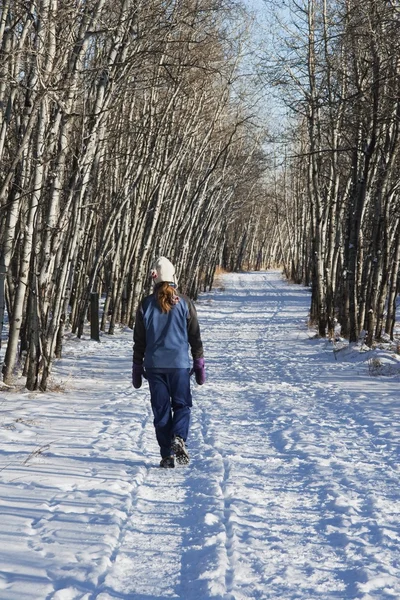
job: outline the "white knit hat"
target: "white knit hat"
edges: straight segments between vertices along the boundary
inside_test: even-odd
[[[163,257],[159,257],[156,261],[151,271],[152,280],[155,285],[162,282],[167,282],[172,284],[177,285],[177,280],[174,266],[167,258]]]

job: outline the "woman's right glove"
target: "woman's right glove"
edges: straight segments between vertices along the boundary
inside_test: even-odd
[[[206,379],[204,358],[197,358],[193,360],[193,367],[190,373],[190,375],[194,373],[197,384],[202,385],[204,384]]]
[[[134,388],[138,389],[141,387],[142,383],[142,378],[144,375],[144,371],[143,364],[136,361],[133,361],[132,368],[132,383]]]

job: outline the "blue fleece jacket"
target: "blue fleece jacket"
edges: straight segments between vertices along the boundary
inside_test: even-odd
[[[160,370],[165,370],[190,367],[189,354],[189,347],[193,358],[203,358],[203,349],[197,315],[193,302],[188,298],[178,293],[179,302],[172,306],[169,312],[163,313],[154,294],[147,296],[142,302],[137,311],[134,332],[134,361],[139,363],[143,362],[145,369]]]

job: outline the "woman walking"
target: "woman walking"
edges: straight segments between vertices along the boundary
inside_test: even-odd
[[[205,371],[202,340],[196,310],[192,301],[177,291],[177,282],[174,265],[166,258],[160,256],[151,272],[154,284],[154,291],[141,302],[137,310],[134,331],[132,382],[136,389],[141,388],[143,375],[147,378],[149,384],[156,436],[160,449],[161,459],[160,466],[164,468],[175,468],[175,461],[180,464],[189,464],[189,456],[186,445],[189,429],[192,400],[190,385],[190,375],[194,372],[197,383],[201,385],[205,382]],[[190,372],[189,349],[193,360],[193,367]]]

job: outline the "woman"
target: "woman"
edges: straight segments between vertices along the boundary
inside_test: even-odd
[[[160,466],[164,468],[175,468],[175,461],[180,464],[189,464],[189,456],[185,443],[188,435],[192,400],[190,386],[190,375],[194,372],[197,383],[201,385],[205,382],[205,372],[202,341],[195,307],[191,300],[176,291],[177,282],[174,265],[166,258],[160,256],[151,272],[154,284],[154,291],[141,302],[137,311],[135,321],[132,378],[133,386],[137,389],[141,387],[143,375],[147,378],[149,384],[156,436],[160,449],[161,459]],[[189,346],[193,361],[193,368],[190,372]]]

